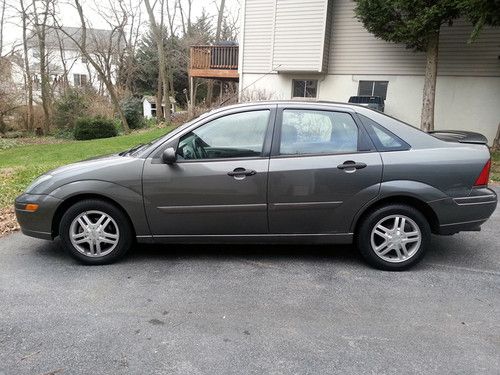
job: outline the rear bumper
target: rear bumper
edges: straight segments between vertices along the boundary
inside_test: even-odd
[[[21,231],[26,235],[33,237],[49,240],[53,239],[52,224],[53,218],[57,208],[61,202],[60,199],[47,195],[41,195],[27,194],[25,193],[16,198],[15,203],[15,211],[17,220],[21,228]],[[27,203],[34,203],[39,205],[37,212],[29,212],[23,209]]]
[[[457,233],[461,231],[476,231],[480,230],[480,226],[492,215],[496,208],[497,204],[497,196],[495,192],[488,188],[474,188],[469,197],[450,198],[442,199],[428,203],[437,215],[439,223],[438,234],[442,234],[447,235]]]

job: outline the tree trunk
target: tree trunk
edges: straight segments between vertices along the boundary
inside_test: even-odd
[[[42,105],[44,113],[44,133],[47,134],[50,130],[52,119],[52,100],[51,89],[48,72],[48,59],[47,52],[45,46],[45,31],[43,34],[38,36],[39,47],[40,61],[40,67],[41,91],[41,95]]]
[[[499,151],[500,149],[500,122],[498,125],[496,136],[493,142],[492,147],[492,151]]]
[[[166,54],[163,41],[163,33],[161,29],[156,22],[154,15],[154,13],[149,0],[145,0],[145,3],[149,18],[151,27],[157,46],[159,64],[159,75],[160,73],[163,89],[163,102],[165,103],[165,107],[164,114],[165,120],[170,121],[170,111],[169,88],[167,67],[167,63]],[[163,12],[163,9],[160,10]]]
[[[437,69],[438,63],[439,41],[439,32],[437,32],[429,38],[426,54],[426,66],[424,87],[423,94],[423,100],[421,116],[421,129],[426,132],[434,130],[434,120],[435,98],[436,91]]]
[[[157,88],[156,99],[156,118],[158,122],[163,121],[164,121],[165,117],[164,118],[164,113],[162,105],[163,101],[162,92],[162,83],[161,74],[159,70],[158,72]]]
[[[25,84],[27,95],[26,102],[27,106],[26,117],[26,130],[29,132],[34,131],[33,101],[33,85],[31,73],[31,69],[29,63],[28,50],[27,27],[27,15],[25,7],[23,0],[21,0],[20,3],[21,7],[23,44],[24,63],[25,77]]]

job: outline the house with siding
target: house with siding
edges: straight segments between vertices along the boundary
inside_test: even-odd
[[[249,98],[288,99],[303,98],[347,102],[352,95],[377,95],[385,98],[385,113],[417,126],[420,122],[425,66],[425,54],[408,50],[403,46],[379,40],[369,33],[355,17],[353,0],[244,0],[243,15],[238,66],[242,96]],[[492,143],[500,120],[500,28],[485,28],[479,38],[472,43],[467,43],[473,27],[462,20],[458,20],[451,26],[443,26],[441,31],[436,98],[435,129],[460,129],[476,131],[485,134]]]

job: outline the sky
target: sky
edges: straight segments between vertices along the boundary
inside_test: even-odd
[[[3,54],[7,53],[14,48],[20,48],[22,40],[21,20],[18,12],[15,8],[19,8],[19,0],[0,0],[0,5],[2,1],[7,1],[7,7],[5,17]],[[109,29],[105,14],[110,2],[116,5],[119,0],[80,0],[90,27],[97,28]],[[58,17],[64,26],[70,26],[79,27],[80,23],[77,12],[73,4],[73,0],[58,0]],[[220,0],[192,0],[192,17],[193,21],[202,14],[204,8],[209,15],[214,15],[218,12],[215,2],[220,3]],[[234,17],[238,17],[241,0],[226,0],[226,5],[227,13]],[[123,0],[127,3],[131,2],[134,6],[141,3],[142,10],[141,23],[143,28],[147,28],[148,24],[148,17],[142,0]],[[31,3],[32,0],[25,0],[26,3]],[[150,0],[153,5],[156,0]],[[187,0],[180,0],[185,4]],[[172,3],[176,0],[168,0]],[[238,18],[241,20],[241,13]]]

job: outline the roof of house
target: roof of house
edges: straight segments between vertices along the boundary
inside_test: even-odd
[[[147,101],[152,104],[156,104],[156,97],[154,96],[149,95],[145,95],[142,100],[143,101]],[[177,103],[174,97],[173,96],[169,96],[169,99],[171,104],[175,104]]]
[[[62,27],[61,29],[53,28],[46,28],[46,39],[45,43],[47,49],[60,49],[61,45],[64,50],[79,50],[77,43],[80,43],[82,39],[82,28],[74,27]],[[119,35],[111,30],[88,28],[86,30],[86,38],[87,50],[90,52],[98,50],[106,50],[119,44]],[[30,48],[38,48],[38,40],[35,34],[31,34],[28,38]]]

